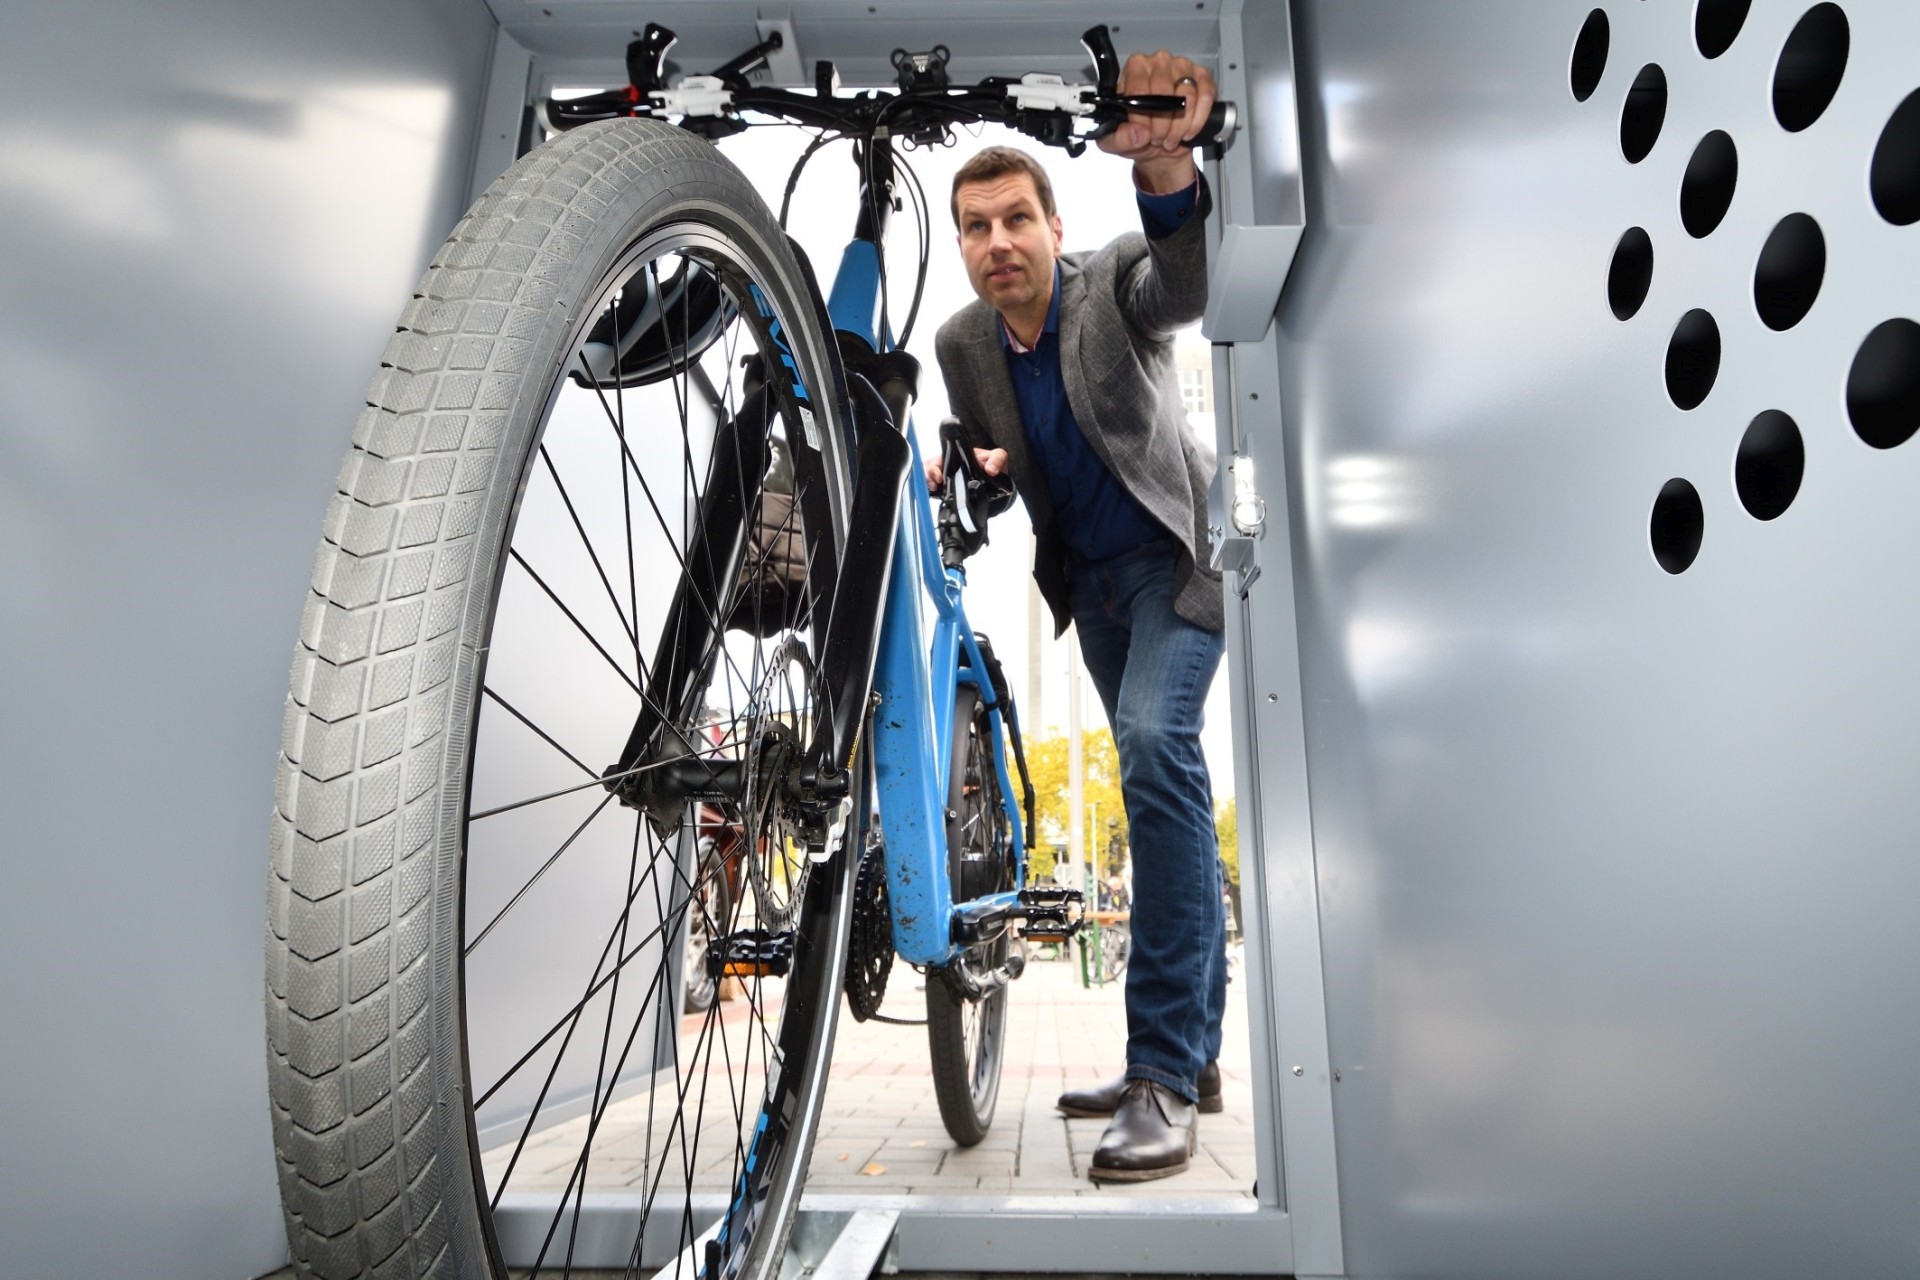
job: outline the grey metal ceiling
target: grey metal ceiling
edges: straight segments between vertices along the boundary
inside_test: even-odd
[[[755,41],[757,20],[790,19],[808,82],[815,59],[832,58],[846,84],[889,83],[894,76],[887,57],[895,47],[921,51],[942,43],[951,48],[956,79],[1043,71],[1077,77],[1087,70],[1078,35],[1092,24],[1107,23],[1120,50],[1167,48],[1211,57],[1219,48],[1218,17],[1224,0],[1094,0],[803,0],[790,4],[759,4],[743,0],[653,0],[639,3],[596,0],[487,0],[506,33],[539,56],[547,69],[587,76],[618,69],[625,45],[651,20],[680,35],[671,59],[684,71],[703,71],[728,59]]]

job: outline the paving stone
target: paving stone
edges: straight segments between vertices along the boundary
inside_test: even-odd
[[[1118,1189],[1089,1183],[1083,1170],[1106,1125],[1104,1118],[1065,1120],[1053,1105],[1061,1090],[1104,1082],[1122,1069],[1125,1040],[1124,1000],[1119,985],[1082,991],[1072,964],[1034,963],[1013,990],[996,1123],[977,1148],[958,1150],[943,1129],[933,1095],[924,1029],[841,1019],[817,1144],[809,1167],[809,1186],[835,1194],[1139,1195],[1152,1197],[1208,1195],[1248,1199],[1255,1163],[1243,985],[1231,987],[1224,1062],[1226,1112],[1202,1118],[1202,1153],[1187,1175]],[[609,1106],[597,1134],[590,1187],[623,1187],[649,1165],[683,1158],[687,1138],[668,1137],[666,1113],[656,1110],[650,1151],[647,1130],[647,1097],[642,1093]],[[515,1187],[564,1187],[585,1132],[584,1117],[542,1134],[530,1143],[515,1174]],[[895,974],[883,1012],[902,1019],[924,1017],[924,998],[904,968]],[[718,1189],[731,1175],[730,1146],[702,1133],[700,1155]],[[503,1168],[507,1150],[496,1150],[485,1158],[488,1170]],[[862,1176],[858,1170],[872,1164],[887,1166],[884,1175]]]

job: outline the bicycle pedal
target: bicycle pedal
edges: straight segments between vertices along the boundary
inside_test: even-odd
[[[1054,887],[1033,887],[1019,891],[1019,900],[1025,916],[1021,926],[1022,936],[1030,942],[1040,944],[1057,944],[1066,942],[1078,933],[1083,922],[1084,892],[1075,889]]]
[[[712,978],[785,976],[791,968],[795,934],[791,931],[775,932],[757,928],[739,931],[711,940],[705,958],[705,970]]]
[[[1081,919],[1049,915],[1030,915],[1022,926],[1021,933],[1026,941],[1033,944],[1059,944],[1068,941],[1079,933],[1083,923]]]

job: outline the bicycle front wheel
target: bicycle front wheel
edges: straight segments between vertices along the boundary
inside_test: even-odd
[[[757,916],[727,859],[699,858],[703,826],[738,850],[792,850],[799,844],[775,769],[809,733],[815,689],[803,679],[846,530],[845,399],[816,294],[750,183],[705,142],[637,119],[584,126],[516,163],[466,215],[427,272],[376,374],[327,521],[292,671],[273,823],[266,992],[274,1131],[291,1251],[301,1276],[487,1278],[693,1263],[680,1274],[762,1280],[777,1273],[817,1123],[846,953],[851,856],[784,860],[780,919]],[[630,1229],[615,1248],[582,1221],[588,1193],[630,1190]],[[660,782],[728,763],[732,787]],[[697,917],[703,974],[686,973],[690,917]],[[680,1011],[703,982],[719,988],[698,1015]]]
[[[933,1082],[944,1127],[959,1146],[974,1146],[984,1138],[994,1117],[1002,1067],[1008,992],[1005,984],[972,999],[944,972],[930,970],[925,990]],[[1013,887],[1012,835],[1002,802],[989,714],[974,687],[962,684],[956,692],[947,821],[950,878],[956,903]],[[985,972],[1005,964],[1010,944],[1005,933],[954,963]]]

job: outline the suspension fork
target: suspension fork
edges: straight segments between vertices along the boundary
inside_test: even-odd
[[[726,625],[720,603],[743,566],[753,497],[767,466],[764,397],[757,426],[745,412],[721,426],[709,488],[702,499],[700,525],[690,543],[639,712],[620,761],[607,771],[606,788],[665,827],[677,823],[688,800],[743,800],[752,776],[779,781],[822,840],[828,823],[851,794],[851,768],[867,709],[911,449],[879,392],[863,376],[848,377],[849,404],[858,427],[857,472],[847,540],[830,599],[815,602],[816,688],[821,709],[807,743],[774,740],[746,744],[743,759],[713,759],[680,737],[679,727],[691,723]]]
[[[912,379],[887,368],[869,370],[880,384],[847,372],[833,343],[828,345],[828,389],[841,392],[853,438],[854,489],[847,542],[836,565],[817,565],[809,581],[827,580],[828,591],[811,601],[816,674],[813,691],[822,707],[808,743],[773,738],[748,745],[741,759],[713,759],[678,728],[692,723],[725,632],[721,603],[745,564],[754,499],[770,461],[764,433],[778,393],[769,387],[718,427],[708,485],[633,727],[618,761],[606,770],[604,786],[625,804],[645,812],[661,830],[678,823],[689,800],[743,801],[752,776],[778,783],[811,829],[810,843],[825,841],[833,818],[844,815],[852,788],[850,771],[869,703],[901,500],[912,457],[905,426]],[[810,261],[798,244],[790,240],[817,323],[829,320]],[[815,556],[817,504],[805,508],[809,562]],[[803,485],[795,497],[805,505],[816,496]],[[795,407],[786,404],[781,415],[791,430]]]
[[[647,677],[640,710],[618,761],[607,769],[605,786],[625,804],[650,812],[657,824],[678,821],[679,804],[661,805],[656,782],[641,763],[665,755],[698,759],[698,744],[686,741],[662,742],[693,722],[725,621],[720,615],[724,593],[740,573],[748,545],[752,499],[770,462],[765,433],[772,394],[763,392],[718,425],[706,491],[701,498],[697,525],[685,549],[681,575]]]

